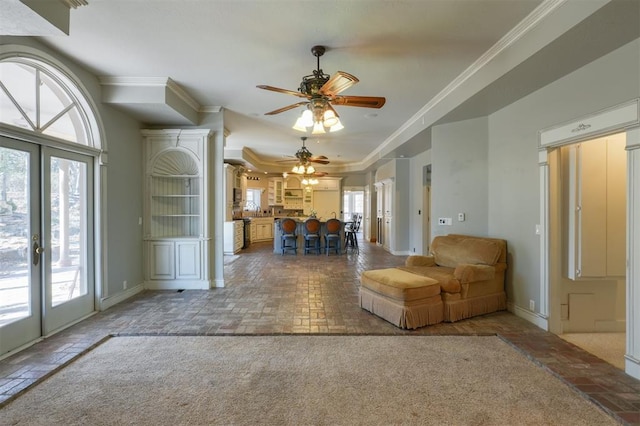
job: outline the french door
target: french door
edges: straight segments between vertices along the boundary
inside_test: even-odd
[[[94,311],[93,220],[93,157],[21,141],[0,137],[0,355],[20,347],[62,328]]]

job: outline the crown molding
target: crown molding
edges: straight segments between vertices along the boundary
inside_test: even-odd
[[[99,79],[100,84],[104,86],[118,86],[141,87],[165,87],[195,111],[200,111],[201,107],[199,103],[192,98],[181,86],[169,77],[136,77],[114,76],[100,76]]]

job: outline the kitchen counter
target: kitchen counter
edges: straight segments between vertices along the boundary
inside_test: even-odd
[[[296,231],[298,246],[298,254],[304,254],[304,222],[308,217],[277,217],[274,222],[274,228],[273,232],[274,238],[274,253],[281,254],[282,252],[282,231],[279,225],[281,219],[289,218],[295,220],[297,223]],[[326,234],[326,220],[320,220],[321,224],[321,228],[320,232],[321,238],[321,248],[324,253],[324,234]],[[344,250],[344,222],[342,222],[342,226],[340,232],[343,252]]]

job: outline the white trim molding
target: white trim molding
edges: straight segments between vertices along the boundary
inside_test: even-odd
[[[627,243],[626,300],[626,337],[625,372],[640,380],[640,218],[640,159],[640,117],[639,98],[605,109],[605,110],[545,129],[539,131],[540,200],[541,245],[540,252],[540,280],[541,294],[545,295],[541,304],[552,302],[550,284],[549,257],[549,246],[550,237],[548,224],[550,212],[549,200],[550,194],[550,185],[548,156],[551,149],[577,142],[596,138],[615,133],[626,132],[627,168]],[[514,307],[516,315],[528,318],[521,312],[522,308]],[[547,311],[556,312],[553,307]],[[547,318],[548,323],[555,318]]]
[[[635,99],[626,103],[565,123],[539,131],[539,147],[554,147],[582,140],[592,139],[612,133],[618,133],[628,128],[637,126],[640,122],[640,115],[639,100]]]
[[[627,330],[626,337],[625,372],[634,377],[640,379],[640,218],[640,126],[627,131],[626,136],[627,164],[627,262],[626,285],[626,314]]]

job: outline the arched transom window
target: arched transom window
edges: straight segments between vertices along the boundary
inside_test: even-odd
[[[50,136],[84,145],[91,145],[89,122],[85,112],[88,106],[72,81],[58,70],[44,63],[33,59],[21,57],[16,57],[0,61],[0,122]]]

